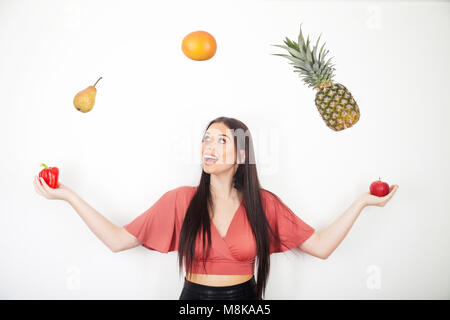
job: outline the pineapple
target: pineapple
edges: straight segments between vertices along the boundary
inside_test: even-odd
[[[300,32],[298,38],[298,43],[287,38],[284,42],[287,46],[279,45],[273,45],[286,49],[291,55],[279,54],[272,54],[285,57],[292,61],[290,64],[294,65],[294,72],[298,72],[305,84],[318,90],[315,96],[315,104],[322,118],[328,127],[335,131],[340,131],[352,126],[359,120],[360,116],[359,108],[351,93],[344,85],[332,81],[333,77],[334,65],[330,63],[331,58],[325,62],[325,57],[328,53],[328,50],[323,51],[324,43],[322,46],[317,57],[317,47],[320,39],[320,35],[315,45],[311,50],[309,46],[309,35],[305,44],[300,25]]]

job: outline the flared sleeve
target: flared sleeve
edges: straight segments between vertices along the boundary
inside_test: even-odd
[[[277,241],[277,239],[270,233],[270,254],[273,253],[284,252],[298,247],[312,235],[315,231],[315,229],[300,218],[278,197],[272,194],[265,194],[270,198],[266,203],[266,215],[274,233],[278,236],[281,241]]]
[[[165,193],[149,208],[129,223],[123,226],[128,232],[136,237],[140,241],[145,248],[158,251],[162,253],[166,253],[177,250],[178,237],[179,237],[176,224],[177,208],[177,189],[173,189]]]

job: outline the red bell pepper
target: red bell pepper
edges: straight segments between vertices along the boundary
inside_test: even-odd
[[[56,189],[58,186],[58,179],[59,171],[57,167],[47,167],[48,166],[42,163],[43,164],[40,165],[45,167],[39,174],[39,177],[42,177],[49,187]]]

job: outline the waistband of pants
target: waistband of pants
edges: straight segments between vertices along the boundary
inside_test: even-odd
[[[233,290],[231,291],[238,292],[243,291],[249,288],[256,286],[256,283],[254,275],[252,278],[247,281],[243,283],[238,284],[229,286],[209,286],[196,283],[189,281],[188,281],[185,276],[184,288],[186,288],[192,290],[196,292],[202,292],[206,290],[210,292],[218,292],[228,291]]]

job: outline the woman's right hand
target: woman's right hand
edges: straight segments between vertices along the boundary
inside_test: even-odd
[[[392,197],[398,189],[400,187],[397,185],[392,185],[388,188],[390,189],[388,194],[382,197],[373,195],[369,192],[365,192],[364,194],[361,194],[360,199],[364,205],[365,206],[375,206],[384,207],[386,204]]]
[[[41,177],[35,176],[34,181],[34,187],[37,193],[48,199],[57,200],[63,200],[68,201],[70,197],[74,192],[66,186],[61,183],[58,183],[58,187],[54,189],[47,185],[46,181]]]

